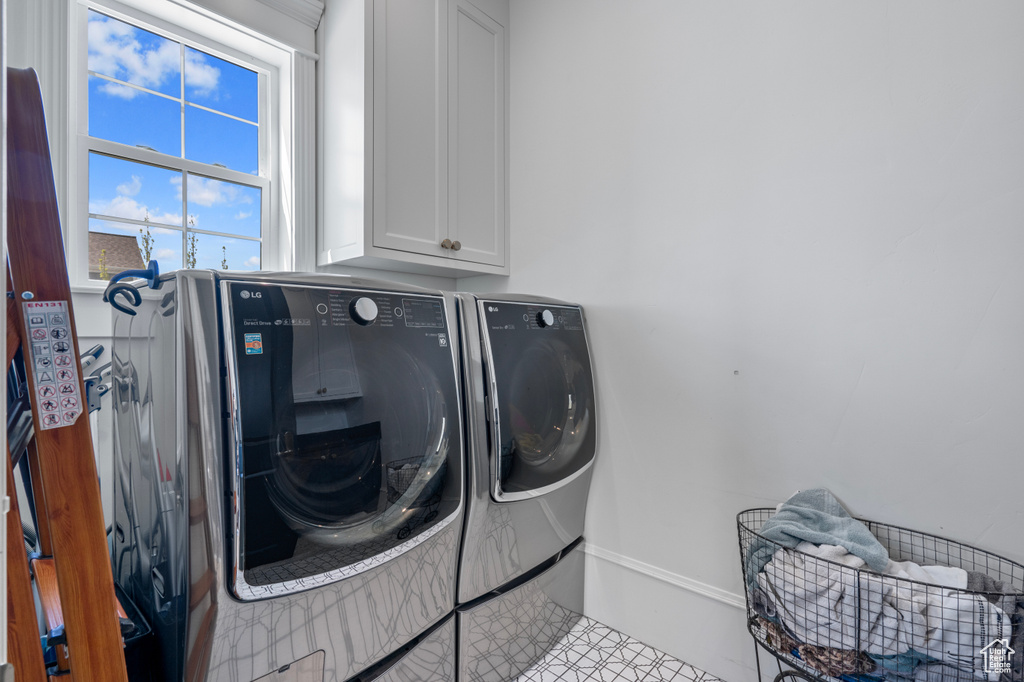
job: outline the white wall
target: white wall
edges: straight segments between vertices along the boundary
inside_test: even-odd
[[[599,383],[600,449],[588,515],[588,613],[733,682],[753,679],[751,641],[744,631],[735,516],[743,508],[774,505],[799,488],[827,486],[856,514],[944,535],[1024,561],[1024,501],[1021,458],[1024,424],[1024,6],[1017,1],[869,0],[853,3],[648,0],[514,0],[511,9],[511,181],[512,277],[460,279],[460,288],[540,293],[581,302],[587,310]]]

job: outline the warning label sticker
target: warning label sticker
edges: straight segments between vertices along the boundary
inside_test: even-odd
[[[82,399],[78,377],[78,364],[71,342],[67,301],[33,301],[23,303],[28,335],[31,340],[29,366],[34,369],[35,381],[34,404],[38,415],[40,428],[44,430],[72,425],[81,414]]]

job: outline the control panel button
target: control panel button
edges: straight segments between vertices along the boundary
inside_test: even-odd
[[[359,324],[364,326],[372,324],[378,316],[379,311],[376,303],[371,299],[367,297],[358,297],[350,302],[349,311],[352,319]]]
[[[537,314],[537,322],[540,327],[548,327],[554,324],[555,320],[553,313],[550,310],[546,309]]]

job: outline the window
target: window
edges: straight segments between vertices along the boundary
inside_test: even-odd
[[[87,275],[77,279],[104,280],[125,269],[140,268],[153,258],[163,272],[181,268],[256,270],[265,266],[272,203],[271,188],[272,163],[269,124],[272,68],[241,56],[207,38],[186,37],[157,22],[92,4],[80,8],[79,21],[84,22],[84,45],[79,45],[79,106],[78,205],[88,208],[77,215],[79,234],[87,233]]]

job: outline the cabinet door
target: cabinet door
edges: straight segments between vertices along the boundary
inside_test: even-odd
[[[451,0],[449,38],[449,239],[461,242],[461,249],[452,253],[452,258],[500,266],[505,264],[506,196],[505,167],[505,28],[466,0]]]
[[[446,257],[449,252],[440,245],[447,235],[447,127],[446,123],[447,87],[446,49],[447,33],[447,0],[373,0],[373,246]]]

